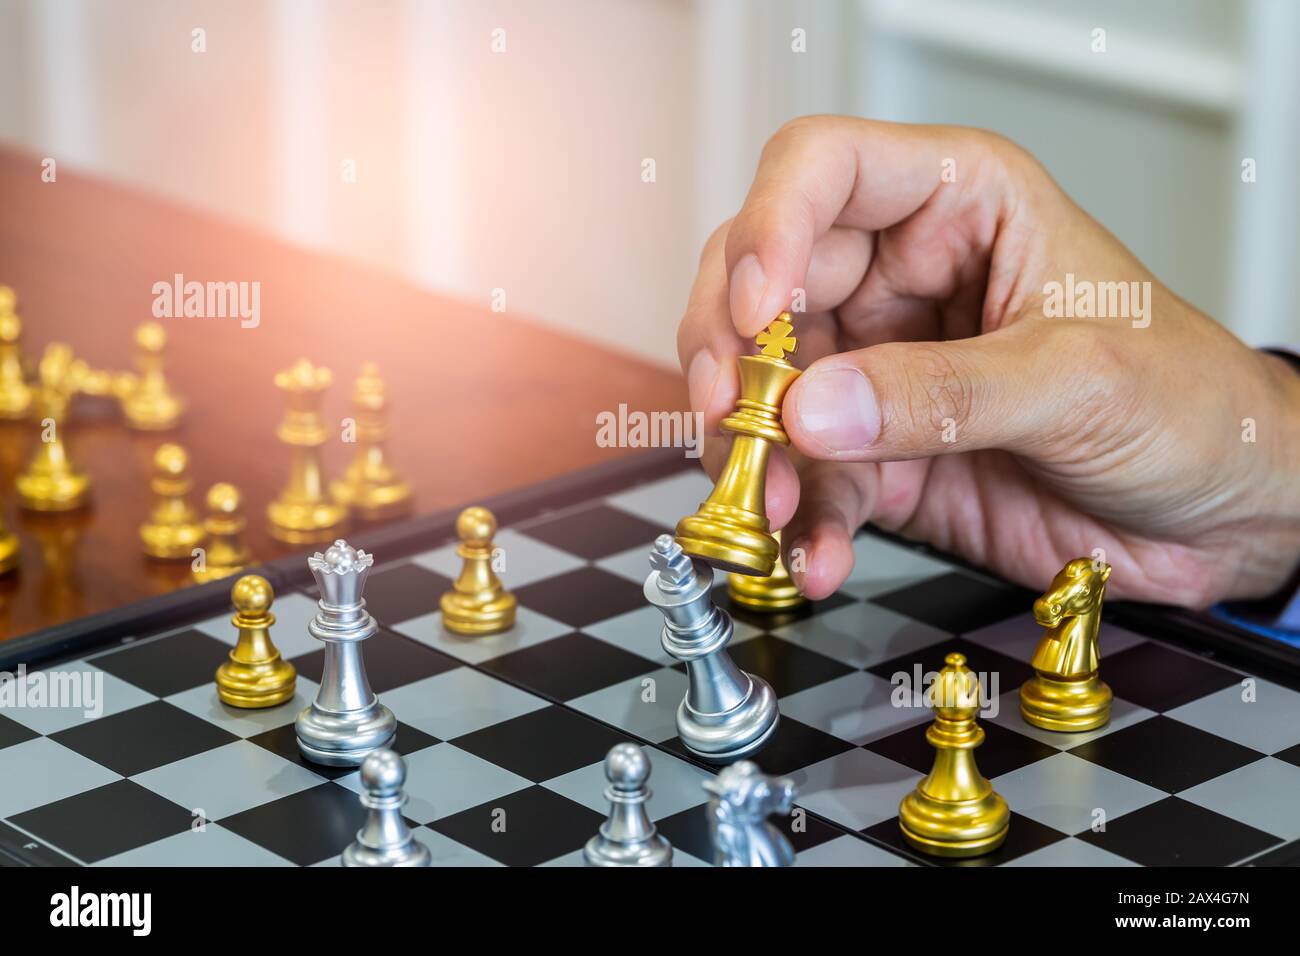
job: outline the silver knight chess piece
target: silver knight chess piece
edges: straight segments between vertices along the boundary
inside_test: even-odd
[[[775,813],[788,814],[792,809],[796,794],[794,783],[788,778],[766,776],[752,761],[740,761],[721,770],[717,776],[704,782],[703,787],[709,795],[709,825],[715,865],[725,867],[785,867],[794,864],[795,855],[789,840],[766,818]]]
[[[646,804],[652,794],[646,784],[651,772],[650,762],[642,748],[632,743],[619,743],[610,750],[605,761],[605,774],[609,784],[604,793],[610,804],[609,815],[597,834],[588,841],[584,849],[586,865],[605,867],[663,867],[672,865],[672,849],[667,840],[658,833],[646,810]]]
[[[697,757],[711,762],[726,762],[750,755],[764,746],[774,733],[779,717],[776,695],[766,682],[737,668],[725,649],[735,629],[730,616],[713,604],[711,593],[713,577],[710,566],[689,557],[669,534],[657,537],[649,557],[652,570],[643,587],[647,600],[660,609],[666,619],[660,642],[666,652],[687,665],[689,686],[676,715],[677,732],[686,748]]]
[[[342,852],[341,862],[344,867],[423,867],[431,865],[431,854],[428,848],[416,840],[401,813],[406,797],[403,790],[407,771],[404,759],[392,750],[382,749],[369,753],[362,762],[360,772],[361,802],[368,812],[365,823],[357,833],[355,841]]]
[[[379,702],[368,682],[361,653],[361,642],[377,633],[378,626],[366,610],[362,595],[366,579],[374,562],[371,555],[355,550],[340,538],[323,554],[317,553],[307,560],[320,590],[317,615],[308,625],[309,634],[325,644],[324,668],[315,702],[299,714],[295,726],[299,748],[308,761],[331,766],[358,766],[371,751],[391,745],[396,733],[396,719],[390,710]]]

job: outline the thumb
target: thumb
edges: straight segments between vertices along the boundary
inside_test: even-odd
[[[1042,370],[1024,322],[989,334],[944,342],[891,342],[824,358],[812,364],[792,385],[783,403],[783,423],[796,448],[811,458],[852,461],[904,460],[985,448],[1015,450],[1050,427],[1065,386]]]

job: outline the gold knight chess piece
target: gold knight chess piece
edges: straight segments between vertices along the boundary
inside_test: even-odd
[[[1028,724],[1047,730],[1065,732],[1084,732],[1108,723],[1113,695],[1111,689],[1099,678],[1100,660],[1098,635],[1106,582],[1111,572],[1110,565],[1085,558],[1071,560],[1056,576],[1049,589],[1033,603],[1034,620],[1046,629],[1030,664],[1037,673],[1022,685],[1020,692],[1020,712]]]
[[[27,418],[33,405],[33,388],[28,382],[21,349],[22,323],[15,309],[16,300],[12,289],[0,285],[0,419],[11,420],[22,420]]]
[[[259,575],[245,575],[236,582],[230,594],[236,611],[230,622],[238,629],[238,639],[227,660],[218,667],[215,679],[219,698],[227,705],[243,708],[265,708],[275,706],[293,698],[296,687],[296,672],[293,665],[283,660],[271,637],[270,630],[276,619],[270,610],[274,597],[271,584]]]
[[[164,351],[168,337],[162,325],[152,320],[140,325],[135,331],[136,363],[137,373],[118,375],[112,387],[120,399],[127,427],[143,431],[161,431],[173,429],[179,424],[185,405],[184,401],[173,392],[164,372]]]
[[[388,407],[385,384],[374,363],[365,363],[355,384],[352,398],[355,411],[355,429],[357,452],[342,479],[333,483],[331,492],[336,501],[350,508],[353,514],[365,521],[389,520],[410,512],[413,502],[412,489],[408,482],[398,474],[388,459],[384,444],[389,436]]]
[[[285,394],[288,403],[285,416],[277,430],[277,436],[290,450],[290,473],[285,488],[267,508],[268,530],[273,538],[289,544],[304,544],[331,541],[339,537],[346,524],[348,509],[325,495],[320,450],[329,436],[320,412],[323,395],[333,381],[330,369],[314,366],[305,359],[301,359],[290,368],[275,375],[275,385]]]
[[[711,494],[695,513],[678,521],[675,538],[687,554],[702,559],[720,570],[743,575],[771,576],[779,556],[779,545],[771,532],[765,509],[766,469],[773,445],[789,446],[790,440],[780,421],[782,397],[801,372],[784,358],[797,347],[789,312],[784,312],[755,338],[761,354],[738,358],[741,394],[735,410],[720,425],[735,435],[729,456]]]
[[[771,576],[764,577],[734,574],[728,575],[728,594],[732,601],[750,610],[761,612],[788,611],[806,604],[808,600],[799,591],[779,554]],[[774,536],[780,548],[781,537],[778,531]]]
[[[206,497],[207,515],[203,524],[208,540],[202,566],[192,570],[192,576],[196,583],[205,583],[234,575],[252,563],[252,554],[242,539],[246,523],[242,511],[242,495],[233,484],[222,482],[211,486]]]
[[[927,693],[934,695],[935,719],[927,729],[926,738],[936,752],[931,772],[900,803],[899,820],[904,839],[914,848],[929,855],[958,858],[976,856],[993,851],[1004,842],[1009,828],[1010,812],[1006,802],[979,771],[973,751],[985,740],[985,733],[975,720],[980,706],[980,684],[975,674],[967,668],[965,656],[954,652],[945,658],[945,665]]]
[[[172,443],[165,443],[156,450],[153,460],[153,473],[150,486],[155,498],[149,517],[140,527],[139,532],[144,551],[149,557],[166,560],[188,559],[192,557],[194,549],[204,542],[205,532],[188,500],[188,494],[192,486],[189,470],[188,454],[182,446]]]
[[[15,479],[20,505],[29,511],[56,512],[75,510],[89,503],[91,478],[73,462],[64,441],[63,431],[67,422],[72,398],[78,389],[77,363],[70,348],[62,343],[52,343],[46,347],[38,368],[38,381],[34,402],[34,416],[39,432],[38,444],[25,470]]]
[[[467,635],[487,635],[505,631],[514,625],[516,613],[516,599],[501,583],[492,566],[494,537],[497,527],[495,518],[485,507],[470,507],[461,512],[456,523],[457,536],[461,539],[456,553],[463,561],[463,566],[451,590],[442,595],[440,604],[444,626],[452,632]]]

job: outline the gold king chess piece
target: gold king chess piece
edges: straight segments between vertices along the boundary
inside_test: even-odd
[[[151,320],[140,325],[135,331],[136,363],[137,373],[118,376],[113,386],[120,399],[127,426],[135,430],[150,431],[163,431],[178,426],[184,410],[184,401],[173,393],[164,373],[164,353],[167,337],[163,326]]]
[[[72,396],[77,392],[76,362],[70,347],[60,343],[51,343],[45,350],[38,368],[38,381],[34,402],[34,412],[39,438],[36,448],[25,470],[17,476],[15,482],[20,504],[25,509],[43,512],[60,512],[80,508],[89,501],[91,482],[89,475],[74,464],[64,442],[63,430],[68,419]]]
[[[0,286],[0,419],[11,420],[22,420],[28,417],[33,404],[33,390],[27,379],[21,349],[22,323],[15,310],[16,300],[13,290],[8,287]]]
[[[779,555],[772,573],[767,577],[733,574],[728,575],[728,594],[732,601],[750,610],[762,612],[788,611],[806,604],[807,600],[799,591]],[[779,550],[781,537],[779,532],[774,534]]]
[[[292,544],[302,544],[330,541],[340,536],[347,519],[347,507],[326,497],[319,450],[329,437],[321,415],[322,396],[332,382],[331,372],[302,358],[290,368],[277,374],[274,382],[287,398],[286,414],[277,431],[277,436],[290,450],[290,471],[287,484],[277,499],[268,506],[269,534],[278,540]]]
[[[365,363],[355,384],[352,398],[355,411],[355,435],[357,451],[343,478],[333,483],[330,489],[334,499],[364,521],[390,520],[410,512],[413,503],[412,488],[395,470],[388,460],[384,446],[389,434],[386,388],[375,364]]]
[[[1046,629],[1031,662],[1036,674],[1022,685],[1020,692],[1020,713],[1029,724],[1051,731],[1070,732],[1088,731],[1105,725],[1109,719],[1113,692],[1099,677],[1100,660],[1098,634],[1106,582],[1111,572],[1110,565],[1085,558],[1071,560],[1055,577],[1048,591],[1033,603],[1034,620]]]
[[[155,499],[148,519],[140,526],[139,533],[145,554],[152,558],[172,560],[193,558],[193,550],[204,542],[205,532],[188,500],[188,494],[192,486],[189,470],[188,454],[179,444],[165,443],[156,450],[153,460],[153,471],[150,487]]]
[[[505,590],[493,568],[493,539],[497,527],[495,518],[485,507],[470,507],[461,512],[455,525],[460,544],[456,552],[463,561],[462,569],[451,590],[442,595],[440,603],[444,626],[449,630],[463,635],[486,635],[505,631],[514,625],[516,613],[516,600],[513,594]]]
[[[206,496],[207,515],[204,522],[204,529],[208,539],[202,564],[191,571],[195,583],[206,583],[236,574],[252,563],[252,556],[242,537],[246,524],[242,511],[242,496],[234,485],[222,482],[212,485]]]
[[[216,673],[217,693],[223,703],[239,708],[265,708],[275,706],[292,698],[296,688],[296,672],[293,665],[283,660],[270,635],[270,630],[276,619],[270,610],[274,597],[271,584],[259,575],[245,575],[236,582],[230,593],[236,612],[231,621],[238,631],[237,643],[230,652],[228,660],[220,665]]]
[[[784,358],[796,349],[790,312],[783,312],[755,339],[761,354],[739,357],[740,397],[736,409],[720,425],[735,435],[730,454],[711,494],[695,513],[678,521],[675,538],[685,552],[725,571],[742,575],[771,576],[779,557],[779,544],[770,532],[765,509],[766,468],[773,444],[790,445],[779,415],[784,394],[801,372]]]
[[[936,718],[925,734],[936,752],[932,771],[900,803],[899,820],[904,838],[914,848],[931,855],[947,857],[972,857],[990,852],[1002,844],[1008,832],[1010,812],[1006,802],[978,770],[973,751],[986,739],[975,719],[979,709],[980,686],[976,675],[967,668],[965,656],[954,652],[946,656],[945,665],[927,693],[933,695]]]

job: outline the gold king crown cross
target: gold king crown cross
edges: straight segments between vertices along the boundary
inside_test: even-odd
[[[793,326],[789,319],[791,313],[783,312],[763,331],[759,333],[755,340],[761,351],[762,355],[783,361],[787,354],[793,354],[797,348],[797,340],[792,334]]]

